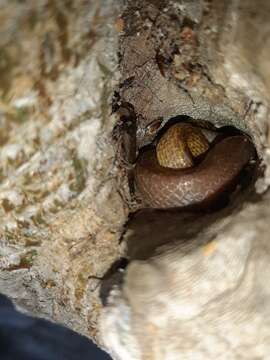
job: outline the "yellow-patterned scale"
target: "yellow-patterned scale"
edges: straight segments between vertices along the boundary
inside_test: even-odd
[[[209,148],[209,143],[205,136],[199,128],[192,125],[188,123],[177,123],[169,128],[163,135],[159,141],[156,148],[156,154],[159,165],[163,167],[174,169],[182,169],[192,167],[194,164],[194,158],[199,156],[206,152]]]

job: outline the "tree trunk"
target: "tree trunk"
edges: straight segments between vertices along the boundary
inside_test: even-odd
[[[270,158],[269,145],[269,57],[270,51],[268,17],[270,6],[266,1],[151,0],[119,1],[77,0],[33,0],[26,2],[0,0],[0,109],[1,173],[0,196],[1,204],[0,291],[10,297],[20,309],[63,324],[104,346],[114,359],[252,359],[269,357],[270,297],[266,282],[270,275],[268,222],[270,218],[269,201]],[[204,120],[216,127],[231,126],[249,135],[257,149],[261,167],[256,181],[238,194],[224,209],[204,214],[138,210],[142,204],[133,183],[133,166],[140,149],[151,142],[155,134],[148,131],[149,127],[157,122],[163,126],[176,116],[186,116],[197,122]],[[125,272],[112,268],[122,256],[130,261]]]
[[[115,259],[119,257],[119,238],[128,214],[127,207],[116,189],[118,174],[115,161],[115,153],[110,135],[116,119],[111,113],[111,98],[117,78],[117,32],[115,21],[119,12],[119,4],[114,1],[35,1],[13,2],[1,1],[1,60],[0,64],[1,104],[1,186],[0,190],[1,206],[0,291],[9,296],[18,307],[31,313],[63,324],[89,337],[96,338],[96,323],[101,307],[98,292],[99,280],[91,277],[101,277]]]

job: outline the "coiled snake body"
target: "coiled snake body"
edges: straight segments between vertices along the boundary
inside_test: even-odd
[[[156,149],[150,149],[142,152],[137,161],[135,169],[135,182],[146,207],[157,208],[168,208],[193,206],[198,204],[209,203],[226,190],[234,183],[236,177],[255,154],[254,146],[246,136],[242,135],[230,136],[216,143],[213,147],[209,149],[209,145],[205,137],[195,128],[190,124],[178,123],[166,132],[159,142]],[[205,152],[206,154],[202,161],[194,165],[194,159]]]

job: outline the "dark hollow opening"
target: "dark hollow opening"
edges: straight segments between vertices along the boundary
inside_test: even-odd
[[[145,207],[130,215],[130,219],[127,225],[123,240],[127,242],[127,258],[131,260],[136,259],[145,259],[155,253],[157,248],[168,244],[185,242],[190,243],[190,247],[204,245],[204,240],[200,240],[200,235],[202,231],[206,231],[224,218],[239,211],[245,202],[259,200],[254,190],[254,184],[261,171],[257,155],[241,172],[233,185],[222,194],[218,198],[214,203],[208,206],[202,206],[180,209],[177,208],[165,210],[153,209]],[[207,130],[216,132],[218,141],[222,137],[241,135],[241,131],[231,126],[222,127],[217,129],[212,124],[202,121],[198,123],[187,117],[180,116],[169,120],[164,127],[157,133],[153,143],[141,149],[141,151],[154,146],[159,137],[171,126],[179,121],[190,122]],[[208,242],[212,239],[208,237]]]

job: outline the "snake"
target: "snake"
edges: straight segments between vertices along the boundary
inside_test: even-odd
[[[207,139],[200,129],[189,123],[178,123],[169,128],[161,137],[157,145],[146,149],[140,153],[136,162],[134,176],[136,188],[139,193],[145,207],[161,209],[176,208],[183,208],[205,204],[209,204],[214,201],[224,192],[231,188],[237,178],[243,169],[255,156],[255,149],[253,144],[245,134],[230,135],[222,138],[220,141],[213,141],[213,144],[209,143]]]

